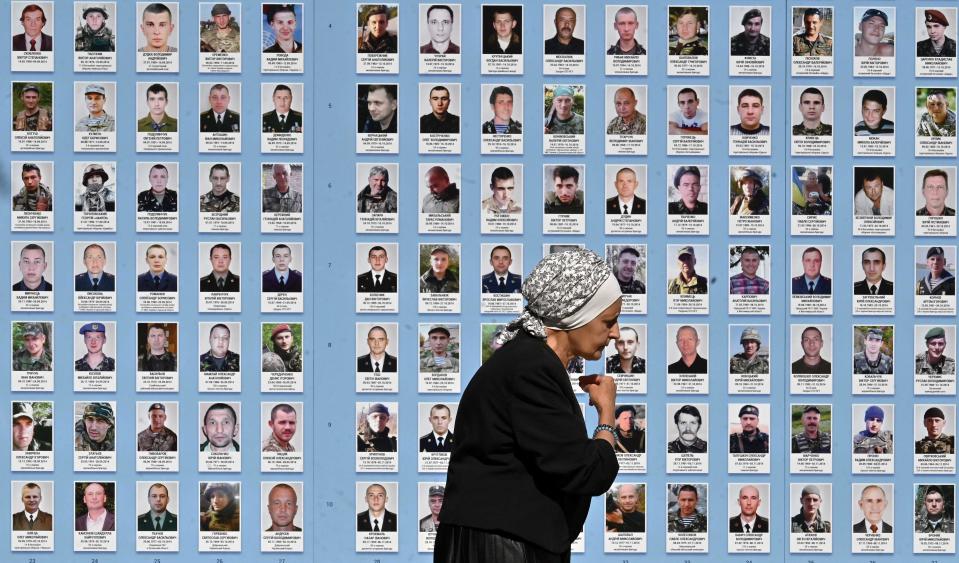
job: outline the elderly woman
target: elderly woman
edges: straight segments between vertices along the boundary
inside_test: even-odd
[[[227,483],[209,483],[203,491],[203,496],[208,504],[208,509],[200,514],[200,531],[240,531],[240,517],[239,504],[236,499],[233,486]]]
[[[571,542],[579,535],[588,512],[590,498],[608,491],[619,470],[614,448],[615,381],[609,376],[581,376],[579,384],[599,414],[599,423],[589,440],[582,412],[570,385],[565,367],[574,356],[599,360],[609,340],[619,338],[618,316],[622,305],[618,281],[605,261],[589,250],[575,250],[547,256],[527,277],[523,291],[528,303],[523,315],[509,324],[499,338],[505,342],[475,374],[462,396],[456,420],[457,445],[452,452],[433,561],[445,563],[496,562],[569,562]]]

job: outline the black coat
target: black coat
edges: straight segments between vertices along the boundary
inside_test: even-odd
[[[236,133],[240,131],[240,114],[232,110],[226,109],[222,118],[222,123],[217,124],[215,112],[211,109],[200,114],[200,132],[213,132]]]
[[[374,368],[372,362],[370,354],[366,354],[361,356],[357,357],[357,372],[364,373],[370,373],[374,372]],[[380,368],[381,372],[397,372],[397,358],[387,353],[384,356],[383,364]]]
[[[262,292],[302,292],[302,275],[298,270],[289,269],[287,277],[285,280],[286,284],[286,288],[281,288],[275,272],[275,268],[271,268],[263,273],[262,278]]]
[[[218,288],[215,274],[211,273],[205,276],[200,279],[199,288],[200,292],[240,292],[240,278],[229,270],[224,281],[224,287],[222,290]]]
[[[151,512],[147,512],[138,516],[137,521],[137,531],[154,531],[154,523],[151,519]],[[166,516],[161,525],[160,531],[178,531],[178,524],[176,515],[167,511]]]
[[[368,271],[357,276],[357,292],[362,293],[370,293],[374,292],[374,281],[372,271]],[[397,290],[397,278],[396,273],[384,270],[380,292],[385,293],[395,293]]]
[[[613,448],[607,441],[590,439],[579,403],[573,393],[565,367],[544,341],[521,332],[496,352],[474,375],[462,396],[456,416],[456,443],[449,466],[441,522],[504,534],[528,542],[554,553],[565,553],[582,529],[592,497],[608,491],[620,469]]]
[[[397,521],[396,514],[384,509],[384,513],[383,520],[380,524],[380,531],[385,532],[397,532]],[[369,510],[357,513],[357,532],[373,532],[373,525],[369,517]]]
[[[618,196],[614,196],[606,200],[606,214],[611,215],[619,215],[623,212],[619,205],[619,200]],[[646,201],[638,196],[634,196],[630,211],[630,215],[641,214],[646,214]]]
[[[769,523],[768,519],[757,514],[753,526],[749,533],[769,533]],[[739,515],[737,515],[729,518],[729,533],[745,533]]]

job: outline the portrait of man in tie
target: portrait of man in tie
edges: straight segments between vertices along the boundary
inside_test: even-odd
[[[365,493],[365,499],[368,509],[357,514],[357,532],[397,532],[397,515],[386,508],[389,499],[386,488],[382,484],[375,483],[368,486]]]
[[[357,357],[357,372],[364,373],[380,373],[382,372],[393,373],[397,372],[397,358],[387,352],[390,342],[388,332],[383,326],[375,325],[369,329],[367,333],[366,342],[369,352]]]
[[[271,251],[271,259],[274,267],[262,273],[262,292],[302,292],[302,285],[303,277],[302,273],[292,267],[293,259],[291,247],[285,244],[276,244]]]
[[[397,292],[397,277],[395,273],[391,272],[386,269],[389,259],[385,246],[375,245],[368,250],[367,262],[370,264],[370,270],[357,276],[357,293],[393,293]]]
[[[802,274],[792,278],[792,295],[806,294],[831,295],[831,278],[822,274],[823,258],[823,254],[821,250],[815,247],[808,247],[802,253],[801,258]]]
[[[482,276],[481,281],[482,293],[520,293],[522,289],[521,276],[510,271],[513,262],[512,253],[509,247],[502,245],[498,245],[491,249],[489,262],[494,270]]]
[[[236,111],[230,109],[231,101],[231,94],[228,84],[216,83],[210,87],[207,98],[209,109],[200,113],[200,132],[240,133],[240,114]],[[234,89],[239,90],[239,84],[234,84]],[[236,100],[236,106],[240,107],[240,101]]]
[[[177,516],[168,510],[170,495],[167,486],[161,483],[154,483],[148,488],[147,499],[150,510],[137,516],[137,531],[171,531],[176,532],[178,528]]]
[[[262,133],[303,133],[303,117],[302,112],[292,109],[294,96],[292,87],[285,84],[277,84],[274,88],[272,96],[273,109],[262,114]],[[302,85],[295,85],[299,91]]]
[[[210,273],[200,279],[199,288],[200,292],[240,292],[240,277],[230,270],[232,259],[232,249],[228,244],[218,243],[211,247],[209,257],[211,268]]]
[[[419,438],[419,452],[452,452],[454,444],[454,436],[449,426],[453,423],[452,411],[449,406],[442,404],[434,404],[429,411],[428,421],[431,426],[431,431]]]
[[[19,20],[24,32],[13,36],[12,43],[12,52],[22,52],[53,51],[53,37],[42,32],[47,22],[46,13],[41,5],[34,3],[28,3],[22,8]],[[51,13],[52,19],[52,5],[50,5]]]
[[[23,506],[23,510],[12,515],[12,531],[53,531],[53,515],[40,509],[43,499],[41,486],[34,482],[28,482],[21,487],[21,499]]]
[[[102,245],[95,243],[85,246],[83,253],[83,263],[86,269],[75,276],[75,291],[111,292],[115,291],[115,276],[105,271],[105,267],[107,263],[106,251]]]
[[[137,282],[137,291],[156,292],[177,292],[177,276],[166,269],[168,260],[167,248],[160,244],[150,244],[146,250],[145,259],[149,270],[138,275]]]

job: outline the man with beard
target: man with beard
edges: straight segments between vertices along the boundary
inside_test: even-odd
[[[231,11],[228,5],[223,3],[218,3],[213,5],[211,10],[212,26],[207,25],[205,21],[200,25],[204,28],[200,35],[200,52],[235,53],[240,52],[240,33],[239,26],[235,19],[231,17]]]
[[[759,250],[754,247],[744,247],[740,253],[740,259],[739,263],[741,272],[730,277],[730,282],[729,291],[730,295],[769,295],[769,281],[757,275],[758,270],[762,259]]]
[[[296,526],[293,522],[298,511],[298,501],[295,489],[291,486],[283,482],[272,487],[268,495],[268,502],[267,507],[271,522],[271,526],[264,531],[270,532],[302,532],[302,528]]]
[[[437,404],[432,406],[429,412],[428,420],[432,428],[431,432],[419,438],[419,452],[451,452],[454,446],[454,434],[449,430],[449,426],[452,421],[450,408],[443,404]]]
[[[820,430],[820,426],[822,414],[821,410],[816,405],[810,405],[805,407],[802,413],[802,420],[803,432],[792,435],[791,444],[791,451],[793,454],[814,453],[819,453],[826,454],[831,453],[831,437],[829,433]]]
[[[295,409],[292,405],[285,403],[280,403],[271,409],[271,417],[268,424],[271,430],[270,436],[262,446],[262,452],[295,452],[296,450],[291,442],[296,432],[297,422],[297,413]]]
[[[357,436],[357,452],[397,452],[397,436],[390,436],[390,429],[387,425],[390,419],[390,413],[388,407],[381,403],[374,403],[368,410],[365,420],[360,423]]]
[[[103,323],[91,322],[83,325],[79,331],[83,338],[86,352],[83,356],[75,361],[75,371],[105,371],[110,372],[115,371],[115,359],[106,355],[103,348],[106,342],[106,328]]]
[[[630,484],[621,484],[617,490],[614,510],[606,512],[606,532],[626,532],[641,533],[645,532],[645,514],[638,509],[639,494],[636,485]]]
[[[206,439],[200,446],[200,452],[240,452],[240,444],[234,439],[238,436],[239,428],[236,413],[231,405],[224,403],[215,403],[206,409],[203,419],[202,433]]]
[[[382,166],[374,165],[369,169],[368,183],[359,193],[357,197],[357,213],[398,213],[398,194],[389,184],[389,170]]]
[[[86,7],[82,13],[83,25],[77,28],[75,39],[75,52],[115,52],[115,36],[113,31],[104,24],[109,17],[104,7],[94,5]]]
[[[397,373],[397,358],[386,351],[389,344],[388,334],[384,328],[377,325],[369,329],[367,336],[367,345],[370,353],[362,355],[357,358],[357,372],[366,373]]]
[[[864,338],[863,350],[854,354],[853,361],[853,374],[893,374],[893,357],[882,352],[883,340],[883,331],[879,328],[869,328]]]
[[[41,171],[38,165],[34,163],[23,163],[21,172],[22,188],[12,197],[12,211],[35,211],[52,212],[53,198],[52,189],[41,181],[42,177]]]
[[[695,486],[687,484],[680,487],[677,494],[677,511],[669,515],[668,524],[668,533],[707,533],[707,515],[697,510],[698,500],[698,492]]]
[[[944,490],[951,490],[953,485],[928,485],[922,495],[924,512],[921,508],[917,513],[915,521],[915,532],[922,533],[931,533],[952,534],[955,530],[954,518],[946,510],[947,505]]]
[[[926,351],[916,355],[915,362],[915,375],[939,374],[953,375],[956,371],[956,360],[945,355],[946,343],[946,334],[943,327],[933,327],[927,331],[924,337]]]
[[[945,170],[939,169],[933,169],[925,172],[923,176],[921,192],[926,204],[916,212],[916,216],[938,216],[947,217],[956,215],[956,210],[946,205],[949,190],[948,179],[948,174]]]
[[[166,408],[163,403],[153,403],[148,407],[149,426],[137,434],[137,451],[150,452],[154,451],[161,452],[178,452],[178,441],[176,433],[164,425],[167,419]]]
[[[928,38],[917,42],[917,57],[945,57],[955,58],[957,55],[956,40],[946,36],[946,29],[949,25],[949,21],[940,10],[926,9],[923,14]]]
[[[421,208],[421,213],[459,213],[460,207],[460,191],[455,183],[451,182],[447,171],[441,166],[432,166],[425,174],[425,181],[428,191],[423,198]]]
[[[568,86],[558,86],[552,91],[553,96],[551,107],[547,115],[547,120],[544,130],[544,134],[584,134],[585,122],[583,116],[574,111],[575,99],[573,87]]]
[[[167,487],[161,483],[154,483],[149,487],[147,497],[148,503],[150,508],[148,512],[138,515],[137,520],[137,531],[177,531],[178,527],[177,516],[167,510],[168,504],[170,499]]]
[[[679,251],[677,257],[679,269],[678,275],[671,280],[667,288],[667,294],[707,294],[709,281],[704,277],[696,273],[695,267],[697,262],[693,246],[684,246]]]
[[[635,34],[639,26],[637,14],[633,8],[626,6],[617,10],[614,17],[613,26],[618,35],[618,41],[610,46],[605,53],[608,55],[630,55],[634,56],[645,55],[648,53],[643,46],[636,41]]]
[[[451,259],[451,252],[446,246],[438,246],[431,249],[430,254],[430,267],[419,277],[419,293],[459,293],[459,286],[457,276],[449,270]]]
[[[109,179],[109,175],[100,164],[90,164],[84,170],[81,182],[85,189],[82,193],[78,195],[75,204],[75,211],[86,212],[114,212],[116,207],[116,196],[115,191],[107,187],[106,183]]]
[[[734,197],[729,210],[729,215],[769,215],[769,197],[763,189],[763,179],[757,171],[751,168],[745,168],[735,181],[742,192]]]
[[[625,167],[616,172],[615,185],[617,195],[611,197],[606,200],[606,215],[646,215],[646,200],[640,197],[636,194],[636,190],[638,183],[636,173],[632,168]]]
[[[454,15],[451,7],[446,5],[432,5],[427,8],[426,15],[426,22],[430,40],[419,48],[420,54],[460,54],[460,47],[450,40],[453,29]]]
[[[792,48],[794,57],[805,56],[833,56],[833,42],[831,38],[821,33],[824,17],[823,11],[818,8],[806,8],[803,13],[803,31],[792,37]]]
[[[646,453],[646,437],[645,430],[638,427],[635,423],[637,413],[635,408],[631,405],[618,405],[615,410],[616,420],[616,447],[615,449],[617,453]]]
[[[427,335],[428,341],[428,348],[420,351],[419,366],[419,371],[432,373],[443,372],[459,372],[459,360],[451,354],[449,349],[451,334],[446,327],[438,325],[430,328]]]
[[[707,453],[707,442],[698,437],[698,432],[701,426],[702,420],[701,414],[697,407],[688,404],[683,406],[674,413],[673,418],[677,428],[678,437],[667,444],[667,453]]]
[[[42,325],[38,323],[25,323],[20,333],[23,345],[13,354],[12,367],[13,371],[52,371],[52,356],[46,347],[47,335]]]
[[[554,20],[554,24],[556,32],[554,37],[546,40],[544,44],[544,53],[547,55],[583,55],[585,47],[584,41],[573,36],[577,21],[577,17],[575,11],[569,7],[561,7],[555,13]]]
[[[172,372],[177,371],[177,359],[175,354],[167,349],[168,343],[167,327],[162,324],[152,324],[147,327],[145,349],[138,359],[137,371]]]
[[[361,34],[358,45],[358,53],[397,53],[398,43],[397,38],[389,32],[389,10],[387,6],[381,4],[368,7],[366,14],[365,30]]]
[[[743,405],[740,409],[738,414],[740,421],[741,432],[735,432],[729,435],[729,453],[769,453],[769,435],[759,430],[759,408],[753,405]]]
[[[84,89],[85,106],[88,111],[88,115],[78,120],[75,127],[75,132],[111,132],[115,131],[115,118],[107,113],[105,109],[106,95],[106,90],[104,86],[99,84],[88,84]]]
[[[729,374],[766,374],[770,373],[770,368],[768,359],[768,355],[763,355],[759,354],[761,346],[761,338],[759,332],[755,329],[750,327],[742,330],[740,341],[743,351],[734,355],[730,360],[729,369]]]
[[[553,190],[545,194],[544,213],[549,214],[584,214],[584,192],[578,187],[579,177],[579,172],[574,166],[561,165],[553,168]]]
[[[620,334],[619,338],[615,340],[616,353],[609,356],[606,361],[606,368],[605,373],[611,373],[622,374],[635,373],[639,374],[646,373],[646,363],[644,359],[637,356],[638,338],[638,334],[636,330],[631,327],[623,326],[620,330]]]
[[[38,484],[31,482],[24,485],[21,490],[21,499],[23,506],[23,510],[13,514],[11,531],[41,531],[52,532],[53,528],[53,515],[40,509],[40,504],[42,500],[42,492],[41,488]]]
[[[807,485],[802,489],[800,499],[801,507],[799,513],[791,518],[791,533],[831,533],[831,522],[822,518],[821,507],[823,500],[821,491],[817,485]]]
[[[877,405],[871,405],[866,409],[864,417],[865,427],[853,437],[853,453],[866,454],[893,454],[893,435],[891,431],[883,430],[884,412],[882,408]]]
[[[510,272],[509,269],[512,264],[512,258],[510,249],[502,245],[497,245],[491,250],[490,259],[490,264],[494,270],[482,276],[481,281],[482,293],[521,293],[521,275]]]
[[[217,323],[210,330],[209,337],[210,349],[199,357],[199,369],[200,373],[213,372],[240,372],[240,355],[229,349],[231,332],[228,326],[222,323]]]
[[[292,329],[289,324],[284,323],[275,325],[271,332],[272,351],[265,350],[263,357],[263,372],[303,372],[302,355],[300,349],[296,343]]]
[[[617,116],[610,121],[606,129],[606,134],[631,135],[646,135],[647,117],[636,109],[637,101],[633,88],[623,87],[615,90],[613,102]]]
[[[894,294],[894,283],[884,278],[883,275],[886,265],[886,258],[885,253],[882,249],[875,247],[870,247],[863,251],[861,258],[862,267],[865,275],[865,279],[855,282],[854,287],[854,295],[888,295],[890,296]]]
[[[793,375],[800,374],[832,374],[831,363],[821,356],[821,352],[823,345],[823,339],[822,332],[817,327],[811,326],[805,328],[801,334],[801,346],[803,350],[803,355],[791,364],[791,372]]]
[[[208,101],[210,108],[200,114],[200,133],[238,133],[240,129],[240,114],[228,108],[231,99],[228,87],[218,82],[210,88],[208,95]]]
[[[925,412],[923,416],[923,424],[928,434],[920,440],[915,442],[915,454],[951,454],[955,453],[955,437],[944,433],[945,423],[946,418],[944,413],[939,407],[930,407]]]
[[[701,179],[701,170],[696,166],[680,166],[676,171],[673,178],[673,186],[681,199],[668,203],[668,215],[708,215],[708,203],[697,200],[702,188]]]
[[[211,186],[211,190],[200,196],[200,213],[240,213],[240,196],[229,190],[230,172],[228,166],[218,163],[211,166],[209,173],[209,179]]]
[[[945,269],[946,263],[945,252],[943,248],[938,246],[928,248],[926,259],[927,274],[918,280],[916,287],[916,295],[942,295],[951,296],[955,295],[955,276]]]
[[[291,165],[284,163],[277,163],[272,165],[272,176],[274,180],[274,186],[262,190],[261,207],[263,213],[303,213],[303,207],[302,193],[294,189],[290,183],[292,172]]]
[[[763,16],[759,9],[754,8],[746,11],[741,20],[744,31],[730,38],[730,55],[735,56],[766,57],[770,56],[770,39],[761,33],[763,22]]]
[[[920,115],[916,135],[923,137],[956,137],[956,112],[949,107],[948,95],[946,91],[941,89],[932,89],[927,92],[925,101],[926,111]]]
[[[34,84],[26,84],[20,89],[19,97],[24,108],[15,115],[13,121],[13,131],[52,131],[53,126],[51,110],[40,105],[41,97],[39,88]]]
[[[34,408],[32,403],[15,401],[12,405],[12,418],[13,428],[12,451],[52,451],[52,444],[48,442],[39,440],[35,436],[36,424],[37,420]]]
[[[393,84],[371,84],[366,87],[366,104],[368,116],[364,123],[360,126],[359,133],[397,133],[397,121],[396,117],[397,105],[397,86]]]
[[[441,485],[434,485],[429,487],[428,494],[428,504],[430,513],[419,520],[419,532],[436,532],[440,523],[439,518],[445,494],[445,487]]]
[[[739,514],[729,519],[729,533],[769,533],[769,523],[768,518],[759,515],[757,511],[761,503],[760,493],[756,487],[751,485],[745,485],[740,488],[737,500],[740,510]]]
[[[113,406],[106,402],[94,402],[86,405],[80,420],[76,421],[74,429],[75,433],[74,448],[75,452],[95,451],[102,452],[115,452],[115,422]]]

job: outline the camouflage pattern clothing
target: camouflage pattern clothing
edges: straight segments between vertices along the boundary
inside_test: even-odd
[[[262,212],[269,212],[299,213],[303,211],[302,206],[302,195],[298,192],[289,188],[286,193],[280,193],[277,187],[273,186],[262,191]]]
[[[678,512],[671,514],[668,521],[668,532],[691,533],[703,533],[707,532],[707,517],[698,511],[694,514],[692,523],[686,524]]]
[[[625,283],[617,279],[622,294],[626,295],[630,294],[637,295],[642,295],[646,294],[646,285],[641,281],[635,278]]]
[[[622,366],[622,359],[618,353],[607,358],[605,368],[607,373],[615,373],[620,374],[627,373]],[[634,356],[630,362],[630,373],[646,373],[646,363],[644,359]]]
[[[357,433],[357,452],[397,452],[397,438],[394,436],[389,436],[390,431],[388,428],[378,433]]]
[[[149,352],[145,354],[140,355],[138,359],[137,371],[151,371],[168,372],[177,370],[177,363],[175,354],[165,350],[161,355],[155,355]]]
[[[832,125],[820,122],[820,124],[816,127],[811,129],[805,127],[803,123],[800,123],[792,127],[792,135],[797,136],[832,136]]]
[[[936,123],[932,115],[927,112],[923,113],[920,117],[917,128],[917,136],[945,137],[955,137],[957,129],[956,113],[952,109],[947,109],[947,116],[943,123]]]
[[[544,199],[544,214],[584,214],[584,191],[576,189],[573,200],[568,203],[561,202],[553,191],[547,192]]]
[[[730,359],[729,368],[729,373],[738,374],[769,374],[769,367],[768,356],[757,354],[750,358],[743,353],[737,353]]]
[[[269,438],[263,443],[261,451],[264,452],[294,452],[296,451],[292,443],[288,443],[285,447],[281,445],[274,435],[271,433]]]
[[[387,185],[375,198],[371,193],[371,189],[368,184],[357,196],[357,212],[362,213],[398,213],[398,196],[396,191]]]
[[[103,358],[97,366],[91,366],[88,362],[88,354],[75,361],[75,371],[115,371],[115,359],[104,355]]]
[[[291,372],[303,372],[302,355],[298,348],[295,344],[287,351],[279,349],[274,349],[273,351],[284,364],[284,371]]]
[[[149,451],[172,452],[177,451],[178,446],[176,434],[168,428],[164,426],[159,432],[153,433],[149,427],[145,429],[137,434],[137,451]]]
[[[200,356],[200,363],[199,372],[240,372],[240,358],[239,354],[228,350],[222,361],[218,362],[210,350]]]
[[[707,453],[707,442],[697,437],[692,444],[688,445],[685,444],[678,438],[668,443],[667,448],[667,453]]]
[[[48,206],[48,211],[52,212],[53,208],[53,199],[52,190],[44,184],[40,183],[37,190],[31,192],[26,189],[26,187],[22,187],[18,193],[13,196],[13,211],[37,211],[37,199],[46,199]]]
[[[831,437],[829,433],[820,431],[815,439],[809,437],[804,433],[794,434],[792,437],[792,453],[831,453]]]
[[[52,118],[51,111],[47,108],[43,107],[39,107],[37,112],[31,114],[27,114],[26,110],[22,110],[15,115],[13,122],[13,131],[52,131]]]
[[[551,119],[548,126],[548,134],[584,134],[584,127],[585,125],[583,116],[578,114],[573,113],[572,117],[566,121],[562,121],[557,118]]]
[[[115,36],[112,30],[104,24],[98,30],[94,31],[86,23],[82,26],[77,28],[75,39],[75,51],[80,52],[115,52],[116,48],[115,43]]]
[[[954,436],[950,436],[942,433],[938,438],[931,438],[927,436],[915,443],[915,454],[948,454],[955,453],[955,440]]]
[[[880,352],[879,358],[875,361],[869,361],[864,352],[857,352],[853,358],[853,373],[858,374],[893,374],[893,358]]]
[[[915,532],[924,533],[936,533],[951,534],[955,532],[955,525],[953,519],[943,515],[940,519],[934,522],[929,520],[928,514],[922,514],[916,516],[915,523]]]
[[[623,50],[618,39],[617,42],[609,47],[606,52],[607,55],[628,55],[637,56],[646,55],[647,53],[645,48],[637,42],[634,42],[634,47],[628,50]]]
[[[816,518],[811,524],[807,524],[803,515],[800,513],[791,518],[791,533],[831,533],[831,522],[823,520],[821,514],[817,514]]]
[[[215,212],[240,213],[240,197],[229,190],[225,191],[221,196],[216,196],[211,190],[200,197],[200,212]]]
[[[730,52],[732,56],[770,56],[770,38],[764,35],[760,34],[756,41],[751,41],[744,31],[730,38]]]
[[[115,118],[104,111],[103,116],[98,118],[93,117],[89,114],[85,117],[77,121],[75,128],[76,132],[115,132]]]
[[[102,442],[96,442],[92,440],[86,430],[84,419],[81,419],[75,422],[75,435],[74,448],[75,452],[88,451],[96,451],[111,452],[115,451],[115,427],[111,426],[107,431]]]
[[[441,373],[449,372],[453,374],[460,371],[458,359],[450,355],[445,356],[445,364],[441,365],[437,362],[436,358],[431,351],[420,351],[419,368],[420,372]]]
[[[883,430],[874,435],[870,434],[864,430],[856,434],[853,439],[853,453],[872,453],[889,454],[893,453],[893,435],[891,431]]]
[[[684,43],[678,41],[674,44],[671,44],[669,48],[669,55],[674,56],[704,56],[709,54],[707,46],[702,43],[698,37],[692,41]]]
[[[668,294],[708,294],[708,282],[706,278],[697,274],[695,277],[689,280],[684,280],[682,276],[678,276],[670,281],[667,290]]]
[[[626,122],[620,115],[611,120],[607,127],[606,134],[633,135],[646,135],[647,121],[646,116],[638,112],[636,116],[631,122]]]
[[[158,200],[153,193],[152,189],[147,189],[138,193],[137,200],[137,212],[176,212],[178,201],[176,190],[165,189],[162,200]]]
[[[957,44],[955,40],[946,36],[941,49],[937,51],[931,39],[927,39],[917,42],[917,57],[949,57],[953,58],[957,56]]]
[[[52,359],[48,351],[44,349],[39,358],[33,358],[30,353],[26,349],[22,348],[13,355],[13,371],[52,371]]]
[[[517,205],[515,201],[511,198],[509,199],[507,207],[505,209],[501,209],[495,202],[492,196],[491,197],[484,199],[481,204],[481,211],[486,214],[515,214],[521,212],[521,206]]]
[[[955,360],[946,356],[940,356],[940,360],[934,365],[929,363],[927,359],[927,354],[924,352],[917,355],[915,359],[915,374],[947,374],[952,375],[956,373],[956,365]]]
[[[459,287],[458,280],[455,275],[447,271],[442,281],[438,279],[434,276],[432,268],[423,274],[419,279],[419,293],[459,293]]]
[[[200,35],[201,45],[201,52],[213,52],[236,53],[240,52],[240,34],[239,29],[231,26],[226,29],[225,33],[221,33],[215,25],[210,28],[203,30]]]
[[[769,453],[769,434],[757,430],[749,434],[741,432],[730,434],[729,439],[729,453]]]
[[[816,40],[811,42],[803,34],[793,35],[793,56],[833,56],[833,39],[820,33]]]

